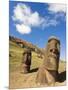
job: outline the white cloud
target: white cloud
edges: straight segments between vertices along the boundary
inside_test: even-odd
[[[37,11],[33,12],[32,12],[31,8],[27,5],[19,3],[19,4],[16,5],[18,6],[15,6],[13,11],[14,15],[12,17],[14,21],[18,21],[17,22],[22,24],[26,26],[25,27],[27,30],[27,25],[30,29],[28,29],[29,31],[27,32],[31,31],[31,26],[32,27],[37,27],[41,25],[42,25],[45,20],[43,17],[41,17]],[[20,24],[20,27],[19,27],[17,26],[19,25],[16,25],[16,27],[18,27],[18,28],[17,30],[20,32],[19,28],[20,28],[21,28],[21,31],[23,27],[22,25],[22,28]],[[25,29],[24,34],[26,34],[26,30]]]
[[[19,25],[21,24],[16,24],[16,29],[19,33],[24,34],[29,34],[31,32],[31,28],[28,26],[23,24]]]
[[[48,5],[48,10],[51,15],[53,15],[52,19],[51,17],[52,20],[50,20],[49,24],[52,25],[56,25],[60,23],[62,22],[60,21],[66,21],[66,5],[64,4],[57,4],[51,3],[49,4]],[[50,23],[51,21],[51,24]]]
[[[50,3],[52,4],[47,4],[49,5],[48,10],[55,13],[59,12],[63,12],[66,13],[66,5],[64,4],[54,4]]]
[[[35,12],[32,14],[31,15],[28,19],[28,24],[32,26],[38,26],[42,25],[45,20],[45,19],[38,15],[40,14],[37,12]]]
[[[46,20],[43,24],[43,30],[45,27],[54,26],[55,27],[59,22],[55,19],[57,18],[52,17],[54,18],[49,18],[51,17],[47,18],[46,19]]]
[[[28,6],[28,5],[20,3],[19,3],[14,7],[12,19],[14,20],[16,24],[16,28],[19,33],[24,34],[30,34],[31,30],[32,32],[32,27],[41,27],[39,28],[44,29],[46,27],[53,26],[57,26],[55,25],[59,24],[60,19],[58,18],[64,19],[65,15],[64,14],[66,11],[65,5],[61,4],[47,4],[49,5],[48,10],[48,11],[53,13],[49,13],[50,15],[48,16],[47,17],[45,13],[45,17],[39,16],[41,15],[37,12],[39,11],[35,11],[33,12],[31,8],[31,7]],[[51,14],[53,14],[52,18],[51,16]],[[59,12],[61,13],[58,13]]]
[[[50,19],[52,20],[47,20],[49,21],[47,25],[50,26],[51,25],[52,26],[56,26],[58,23],[56,19]]]
[[[39,13],[37,11],[33,12],[32,11],[30,7],[24,4],[20,4],[22,3],[18,4],[16,5],[18,6],[14,7],[14,12],[13,10],[14,13],[13,20],[18,21],[31,26],[37,26],[41,24],[42,24],[43,19],[40,15],[39,17]]]

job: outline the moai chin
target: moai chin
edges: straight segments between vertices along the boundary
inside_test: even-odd
[[[48,41],[48,42],[45,53],[44,56],[45,54],[43,64],[39,69],[37,73],[37,75],[36,82],[40,84],[45,84],[51,86],[51,85],[54,86],[57,78],[58,72],[59,61],[60,53],[60,41],[55,37],[50,37]]]
[[[30,71],[31,59],[31,50],[29,49],[25,49],[23,55],[22,65],[23,69],[22,73],[28,73]]]

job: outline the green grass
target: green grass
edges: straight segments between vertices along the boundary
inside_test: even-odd
[[[10,59],[9,62],[10,72],[20,70],[22,68],[21,65],[21,64],[23,57],[22,52],[23,54],[24,48],[22,48],[17,45],[16,44],[16,43],[10,41],[9,44],[10,45],[9,50],[9,54],[12,55],[8,58]],[[36,53],[34,52],[32,52],[32,58],[31,65],[31,69],[37,68],[41,65],[43,60],[39,58],[38,57]]]

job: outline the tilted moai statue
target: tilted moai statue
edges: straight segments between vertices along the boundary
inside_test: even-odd
[[[60,41],[55,37],[50,37],[48,41],[48,42],[45,53],[44,56],[45,54],[43,64],[39,69],[37,73],[36,83],[40,84],[41,86],[41,84],[44,85],[45,84],[50,86],[53,85],[54,86],[57,78],[58,72],[59,61],[60,53]]]
[[[31,59],[31,50],[29,49],[25,49],[23,54],[23,58],[22,63],[23,71],[21,72],[25,73],[28,73],[30,71]]]

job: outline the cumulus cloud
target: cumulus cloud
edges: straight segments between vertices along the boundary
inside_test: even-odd
[[[66,19],[66,5],[64,4],[58,4],[50,3],[49,2],[48,7],[47,9],[50,15],[51,16],[48,16],[44,19],[46,19],[44,24],[43,25],[44,27],[55,26],[61,23],[61,21],[65,21]]]
[[[56,21],[57,25],[58,24],[62,21],[66,21],[66,5],[64,4],[57,4],[52,3],[48,4],[48,10],[51,15],[53,15],[53,20]]]
[[[19,33],[24,34],[29,34],[31,32],[31,28],[28,26],[23,24],[19,25],[21,24],[16,24],[16,29]]]
[[[31,8],[27,5],[19,3],[20,4],[16,4],[18,5],[14,7],[13,13],[14,13],[13,17],[12,17],[14,21],[18,21],[17,22],[22,24],[23,25],[18,25],[20,24],[16,25],[16,29],[23,34],[27,34],[31,32],[31,27],[37,27],[43,24],[44,20],[45,22],[44,18],[41,17],[37,11],[33,12],[32,12]]]
[[[47,8],[49,12],[52,12],[49,14],[53,14],[53,17],[50,16],[52,15],[47,16],[45,15],[44,17],[40,16],[41,15],[37,12],[39,11],[35,11],[33,12],[30,6],[29,6],[25,4],[19,3],[14,7],[13,12],[12,20],[13,19],[14,20],[16,27],[17,31],[22,34],[30,34],[32,30],[32,27],[39,27],[43,29],[46,27],[52,26],[56,26],[59,22],[59,18],[63,18],[62,19],[66,16],[64,15],[66,11],[66,6],[61,4],[48,4],[48,8]],[[59,12],[61,13],[58,13]]]
[[[55,13],[61,12],[66,13],[66,5],[64,4],[54,4],[50,3],[52,4],[48,4],[49,6],[48,10]]]
[[[18,4],[14,7],[13,14],[14,12],[13,20],[17,21],[18,20],[21,22],[26,22],[28,18],[31,14],[31,10],[29,6],[27,6],[24,4],[18,3],[20,4]]]

